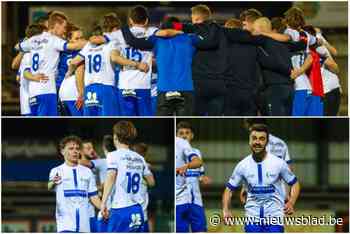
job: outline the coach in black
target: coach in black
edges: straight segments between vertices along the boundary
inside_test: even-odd
[[[193,25],[185,25],[180,29],[188,33],[195,33],[199,35],[204,36],[213,43],[217,43],[217,47],[212,46],[211,50],[198,50],[193,59],[192,70],[195,92],[196,115],[213,115],[217,116],[224,115],[256,115],[256,107],[254,95],[257,85],[256,72],[256,48],[253,52],[248,49],[249,43],[254,45],[259,40],[255,38],[247,31],[239,29],[224,29],[214,22],[210,20],[211,16],[211,11],[206,5],[198,5],[192,8],[192,21]],[[238,94],[231,91],[232,84],[236,81],[237,90],[247,90]],[[237,94],[241,96],[244,101],[236,101]],[[239,103],[240,106],[244,106],[244,108],[231,107]],[[215,35],[214,39],[206,35]],[[241,76],[242,73],[249,73],[248,76],[244,75]],[[238,73],[239,79],[235,80]],[[244,55],[243,61],[240,58]],[[245,45],[238,44],[243,42]],[[245,79],[242,83],[242,79]],[[234,100],[235,102],[231,105]]]
[[[226,61],[225,54],[221,53],[222,51],[223,35],[218,24],[211,20],[212,14],[210,9],[205,5],[200,4],[191,8],[191,17],[193,25],[193,32],[206,38],[213,43],[217,45],[216,49],[204,50],[198,50],[193,58],[192,69],[192,77],[194,82],[195,94],[195,115],[201,115],[218,116],[223,115],[224,107],[224,102],[226,94],[226,90],[224,81],[224,77],[226,66]],[[214,38],[208,38],[209,35],[214,35]]]
[[[252,44],[230,43],[227,48],[229,58],[228,63],[229,78],[226,81],[227,94],[225,100],[225,109],[224,114],[228,116],[256,116],[258,111],[257,103],[258,99],[257,95],[259,83],[261,83],[259,77],[258,54],[258,49],[256,45]],[[242,22],[234,17],[225,22],[225,28],[232,29],[237,29],[242,27]]]

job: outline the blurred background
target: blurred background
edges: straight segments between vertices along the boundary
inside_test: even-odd
[[[288,145],[290,157],[293,161],[293,169],[301,185],[301,193],[295,206],[296,212],[295,216],[310,215],[314,217],[328,216],[342,218],[345,225],[307,226],[286,226],[285,232],[349,232],[349,119],[266,119],[272,134],[284,140]],[[228,227],[223,225],[211,226],[208,219],[212,214],[222,214],[221,200],[225,185],[238,162],[251,153],[248,143],[248,131],[244,128],[242,119],[183,119],[177,118],[177,123],[182,120],[186,120],[192,124],[195,134],[192,146],[200,150],[205,164],[205,175],[211,177],[212,184],[202,188],[203,203],[206,211],[208,228],[209,232],[244,232],[242,226]],[[244,211],[239,199],[238,191],[232,197],[232,211],[234,216],[244,216]]]
[[[65,136],[73,134],[79,136],[83,139],[92,139],[96,150],[99,156],[104,158],[101,145],[104,134],[112,134],[112,127],[119,119],[8,119],[2,119],[2,232],[55,232],[56,228],[55,221],[55,193],[47,191],[48,174],[51,169],[63,163],[63,159],[58,155],[57,146],[59,141]],[[138,140],[149,145],[149,149],[147,157],[148,161],[152,166],[156,181],[156,187],[149,190],[150,196],[149,212],[155,217],[155,232],[173,232],[174,188],[174,119],[131,119],[138,131]]]
[[[26,26],[34,21],[44,13],[54,10],[63,11],[70,18],[72,22],[83,28],[87,37],[93,26],[99,23],[99,19],[106,13],[117,12],[125,24],[128,10],[135,5],[140,4],[147,6],[149,10],[152,24],[158,26],[160,21],[166,16],[178,16],[181,20],[190,21],[190,8],[199,2],[131,2],[100,2],[5,2],[1,3],[2,9],[2,67],[1,71],[2,83],[2,113],[6,115],[19,115],[19,96],[18,85],[15,80],[16,71],[12,71],[10,67],[12,58],[16,55],[13,48],[18,41],[23,38]],[[238,17],[241,12],[249,8],[255,8],[261,11],[265,16],[270,17],[282,16],[285,11],[292,6],[297,6],[304,10],[308,24],[321,28],[328,41],[338,49],[338,55],[335,59],[340,68],[340,79],[343,91],[341,102],[340,115],[347,116],[348,110],[348,43],[348,9],[347,2],[279,2],[275,1],[263,2],[220,2],[216,1],[210,2],[200,2],[206,4],[212,9],[215,20],[222,24],[228,19],[232,17]]]

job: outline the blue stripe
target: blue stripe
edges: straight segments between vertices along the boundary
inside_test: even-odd
[[[92,168],[90,169],[94,169],[95,167],[95,163],[94,165],[93,161],[90,161],[92,165]]]
[[[88,193],[84,190],[64,190],[64,197],[87,197],[88,195]]]
[[[64,192],[72,193],[73,192],[79,192],[84,193],[82,192],[86,193],[86,190],[72,189],[68,190],[64,190]]]
[[[189,162],[192,161],[193,156],[194,157],[198,157],[198,155],[193,153],[189,155],[188,158]]]
[[[78,188],[78,184],[77,175],[76,169],[73,169],[74,184],[75,188]]]
[[[264,218],[264,208],[262,205],[260,208],[260,218]]]
[[[262,165],[261,164],[257,164],[258,170],[258,183],[261,184],[262,184],[263,180],[262,175]]]
[[[230,184],[231,183],[226,183],[226,185],[224,185],[232,191],[236,190],[240,187],[236,187]]]
[[[22,41],[21,43],[20,41],[19,46],[19,51],[24,52],[25,52],[21,46]]]
[[[194,196],[193,189],[191,189],[191,203],[194,203]]]
[[[79,209],[76,209],[76,231],[78,234],[80,227],[80,218]]]
[[[68,50],[67,45],[68,47],[68,42],[65,42],[63,46],[63,51],[67,51]]]
[[[31,68],[25,68],[23,72],[23,75],[25,71],[31,72]]]
[[[74,193],[70,194],[64,194],[64,197],[83,197],[83,198],[87,197],[87,194],[85,193]]]
[[[107,44],[110,40],[108,36],[104,35],[104,38],[106,41]]]
[[[188,170],[188,172],[187,170],[185,176],[188,177],[198,177],[202,175],[200,171],[192,171]]]
[[[116,170],[117,172],[117,168],[107,168],[107,170]]]
[[[88,197],[92,197],[93,196],[98,195],[98,191],[94,191],[96,192],[92,192],[88,193]]]
[[[271,185],[269,186],[257,186],[251,187],[249,188],[249,192],[253,194],[264,194],[273,193],[275,192],[275,188]]]
[[[297,182],[297,178],[295,176],[294,179],[292,181],[288,182],[288,185],[292,186],[293,185]]]

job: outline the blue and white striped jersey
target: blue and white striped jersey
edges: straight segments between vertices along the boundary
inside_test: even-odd
[[[247,156],[237,164],[226,186],[231,190],[236,190],[243,182],[247,189],[247,199],[245,207],[246,216],[254,218],[277,217],[284,218],[284,189],[282,185],[282,179],[291,186],[297,182],[297,178],[291,171],[285,161],[267,152],[266,158],[263,161],[258,163],[253,159],[252,155]]]
[[[72,167],[65,164],[65,163],[50,170],[49,178],[51,182],[56,175],[61,177],[62,182],[55,187],[56,195],[56,212],[57,232],[65,231],[80,232],[90,232],[89,214],[88,209],[89,201],[89,197],[94,196],[98,194],[96,186],[95,178],[92,172],[89,168],[79,165]]]

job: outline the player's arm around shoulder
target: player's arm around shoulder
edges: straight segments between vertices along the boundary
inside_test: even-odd
[[[286,34],[279,33],[275,32],[262,32],[259,34],[270,38],[277,41],[283,42],[287,42],[291,40],[292,39],[290,35]]]
[[[339,67],[335,60],[330,56],[329,55],[325,61],[325,64],[328,69],[332,72],[336,74],[339,74]]]
[[[31,48],[31,38],[25,38],[25,39],[17,43],[14,48],[16,51],[25,52],[29,52]]]
[[[72,59],[69,64],[67,72],[65,77],[69,77],[72,76],[78,67],[80,65],[84,62],[85,58],[82,54],[79,53],[79,54]]]
[[[150,36],[148,39],[144,38],[138,38],[133,35],[128,26],[124,26],[121,30],[123,36],[126,43],[131,46],[142,50],[152,50],[154,46],[155,43],[154,40],[156,37],[155,35]]]
[[[183,32],[178,30],[172,29],[163,29],[156,31],[155,35],[159,37],[174,37],[178,35],[183,34]]]
[[[149,68],[147,64],[142,62],[138,62],[128,59],[124,57],[120,54],[120,51],[115,49],[116,50],[112,50],[110,57],[111,61],[122,66],[129,66],[134,67],[139,70],[146,73],[147,71],[148,73]]]
[[[84,39],[80,39],[82,40],[79,40],[75,42],[68,42],[67,45],[67,49],[69,50],[73,50],[73,51],[82,49],[87,43],[88,42]]]
[[[293,80],[297,78],[301,75],[303,74],[312,66],[313,60],[312,56],[309,53],[305,60],[302,66],[298,69],[293,69],[291,73],[291,77]]]

